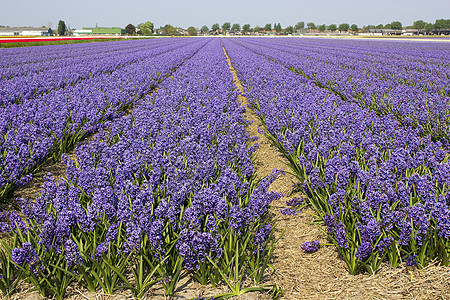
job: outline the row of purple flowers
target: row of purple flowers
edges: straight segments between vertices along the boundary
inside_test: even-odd
[[[54,48],[46,46],[50,53],[49,58],[43,59],[37,62],[27,62],[27,56],[34,56],[34,51],[39,52],[39,50],[31,50],[27,47],[21,48],[27,50],[17,51],[16,56],[23,58],[24,63],[16,65],[6,65],[0,69],[0,102],[3,106],[15,103],[21,104],[23,100],[38,97],[46,93],[79,83],[86,79],[112,72],[119,68],[148,59],[150,55],[155,56],[175,50],[180,46],[179,42],[171,40],[156,41],[134,41],[128,44],[110,42],[102,48],[97,45],[83,48],[79,47],[75,51],[66,45]],[[0,55],[8,58],[8,51],[3,51]],[[133,49],[133,55],[130,55],[130,49]],[[63,51],[67,48],[71,51]],[[151,49],[148,48],[151,43]]]
[[[145,41],[147,46],[143,52],[141,48],[142,41],[137,41],[138,51],[140,59],[136,62],[127,64],[110,72],[99,73],[84,80],[57,90],[53,90],[35,97],[23,98],[20,103],[14,103],[0,107],[0,201],[4,202],[14,188],[24,184],[30,180],[33,172],[45,161],[52,158],[59,159],[60,155],[70,149],[79,141],[87,135],[96,131],[106,122],[119,116],[138,99],[155,88],[159,81],[169,74],[187,58],[204,45],[205,41],[191,41],[179,40],[166,45],[153,47],[153,41]],[[87,72],[76,69],[78,57],[73,57],[73,69],[70,65],[62,68],[61,74],[73,74],[78,77]],[[121,66],[122,62],[105,51],[103,59],[99,62],[109,61],[109,65]],[[31,85],[35,84],[24,77],[24,85]],[[98,52],[95,48],[91,48],[94,52]],[[177,56],[172,52],[177,51]],[[91,67],[95,68],[94,62]]]
[[[242,115],[243,111],[237,101],[237,93],[219,39],[201,41],[203,47],[181,65],[172,77],[167,77],[159,84],[157,93],[145,96],[129,115],[109,122],[107,130],[99,132],[91,142],[82,143],[75,149],[76,161],[65,157],[68,177],[55,182],[53,177],[47,177],[38,198],[34,202],[22,201],[24,220],[16,212],[3,216],[2,231],[11,237],[10,243],[5,245],[12,264],[3,267],[0,285],[6,295],[10,293],[17,278],[23,278],[31,282],[42,295],[63,298],[67,287],[74,281],[78,281],[92,292],[100,289],[109,294],[119,289],[130,289],[139,299],[155,284],[161,284],[168,295],[173,295],[181,277],[190,275],[202,284],[228,282],[232,292],[223,296],[237,295],[250,290],[240,289],[241,282],[248,277],[258,282],[262,279],[273,250],[273,228],[266,218],[269,203],[281,195],[267,190],[277,173],[258,182],[251,157],[255,147],[247,148],[250,137],[246,131],[247,123]],[[193,53],[187,46],[174,53],[180,60]]]
[[[449,64],[450,58],[445,43],[418,43],[378,42],[347,41],[337,40],[325,41],[321,40],[303,41],[270,40],[262,43],[257,41],[246,42],[252,49],[268,58],[279,62],[285,66],[313,81],[319,86],[328,89],[345,100],[353,102],[363,108],[368,106],[379,115],[391,115],[396,117],[399,122],[419,128],[422,135],[431,135],[433,140],[441,140],[445,145],[449,144],[448,134],[450,109],[450,73]]]
[[[445,265],[449,265],[450,243],[450,216],[448,190],[450,182],[450,165],[445,141],[425,132],[417,123],[416,115],[410,110],[407,115],[397,115],[391,112],[380,114],[377,110],[340,95],[333,89],[325,88],[314,80],[311,72],[321,67],[316,78],[325,78],[332,82],[335,68],[342,68],[342,73],[352,72],[340,66],[306,64],[307,58],[297,54],[311,50],[298,42],[284,42],[298,53],[294,55],[287,48],[275,50],[274,42],[265,40],[256,42],[245,39],[223,41],[224,45],[246,89],[246,95],[264,123],[268,136],[289,161],[289,165],[300,181],[299,187],[307,196],[307,202],[315,208],[318,216],[327,226],[327,233],[343,256],[351,273],[355,274],[364,268],[373,274],[386,259],[395,267],[404,262],[422,267],[437,259]],[[337,41],[307,41],[307,45],[314,44],[320,48],[336,47]],[[340,41],[342,47],[356,48],[356,52],[364,50],[367,44]],[[374,88],[370,82],[365,82],[368,90]],[[408,99],[412,107],[418,98]],[[425,44],[420,44],[416,53],[419,57],[421,45],[426,48]],[[410,117],[413,122],[400,122]],[[408,90],[411,86],[403,85],[403,89]],[[353,65],[358,66],[359,62],[356,58]],[[378,56],[387,55],[379,50]],[[429,109],[435,104],[431,103],[425,108]]]

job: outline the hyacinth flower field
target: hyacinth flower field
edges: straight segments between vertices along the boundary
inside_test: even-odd
[[[356,274],[363,268],[372,273],[376,272],[382,262],[386,260],[396,268],[401,262],[422,267],[437,259],[444,265],[449,265],[450,212],[448,191],[450,171],[448,150],[449,102],[448,68],[450,49],[435,44],[419,45],[423,52],[430,53],[430,63],[422,52],[419,64],[410,67],[420,75],[409,80],[404,75],[406,62],[397,62],[380,51],[378,57],[365,50],[363,42],[322,41],[312,45],[293,40],[286,46],[270,41],[263,43],[244,40],[226,40],[226,48],[247,90],[247,95],[263,122],[270,138],[285,156],[299,181],[298,188],[304,192],[320,219],[324,221],[329,236],[338,249],[352,274]],[[409,43],[394,50],[406,60],[410,60],[415,53]],[[358,53],[361,58],[361,68],[358,61],[350,64],[345,56],[355,57]],[[444,77],[440,80],[425,82],[419,78],[432,78],[437,76]],[[389,65],[388,69],[378,73],[380,66]],[[328,49],[328,56],[320,57],[324,49]],[[343,45],[350,54],[341,54]],[[347,49],[359,46],[353,53]]]
[[[313,210],[314,223],[328,240],[328,246],[310,240],[297,246],[299,255],[311,255],[325,247],[335,248],[349,275],[376,274],[382,267],[397,268],[404,265],[419,270],[435,264],[450,265],[450,140],[448,136],[450,120],[450,43],[302,38],[168,38],[161,39],[2,49],[0,53],[0,243],[0,289],[5,297],[14,297],[22,284],[28,284],[44,298],[64,299],[73,286],[95,293],[111,295],[125,290],[136,299],[151,299],[153,290],[160,289],[169,298],[181,291],[183,277],[210,288],[224,287],[225,291],[212,295],[219,300],[255,291],[273,298],[281,297],[284,291],[269,279],[275,273],[274,256],[281,233],[271,205],[285,195],[269,186],[287,171],[296,181],[289,189],[303,196],[289,200],[282,212],[294,217],[307,207]],[[244,95],[259,120],[260,131],[281,155],[286,170],[274,170],[267,176],[260,176],[258,166],[263,158],[258,156],[258,141],[249,132],[250,120],[240,100]],[[30,185],[40,169],[49,164],[63,165],[66,173],[60,178],[47,173],[35,198],[14,198],[16,192]],[[239,89],[232,75],[236,75],[244,90]]]

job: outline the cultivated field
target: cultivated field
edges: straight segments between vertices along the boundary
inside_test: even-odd
[[[59,299],[181,298],[279,298],[292,299],[327,298],[448,298],[450,243],[450,167],[449,158],[450,43],[343,39],[221,38],[167,39],[0,49],[0,200],[1,212],[0,289],[5,297],[20,299],[38,294]]]

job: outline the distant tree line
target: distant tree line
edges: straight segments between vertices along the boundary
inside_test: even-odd
[[[185,30],[181,28],[175,27],[171,24],[167,24],[155,30],[154,23],[148,21],[135,26],[132,24],[128,24],[125,28],[127,35],[133,36],[137,35],[146,36],[155,35],[172,36],[176,36],[183,35],[186,33],[190,35],[197,35],[197,29],[191,26]]]
[[[211,30],[205,25],[201,28],[200,32],[203,34],[219,34],[228,32],[235,33],[237,32],[242,34],[255,33],[268,33],[268,32],[276,34],[292,34],[296,32],[303,31],[308,31],[317,30],[322,32],[326,30],[335,31],[339,30],[341,32],[350,30],[355,31],[360,30],[356,24],[350,25],[345,23],[338,26],[334,24],[326,26],[325,24],[316,26],[315,23],[311,22],[307,23],[305,27],[305,22],[301,21],[294,25],[295,26],[290,25],[284,28],[282,27],[280,23],[273,23],[275,24],[268,23],[261,27],[262,26],[257,25],[253,27],[249,24],[245,24],[241,27],[239,23],[232,24],[229,22],[225,22],[221,27],[218,23],[212,24]]]
[[[366,25],[360,28],[355,24],[344,23],[338,24],[323,24],[317,25],[313,22],[308,22],[300,21],[294,25],[290,25],[284,28],[278,23],[268,23],[263,26],[257,25],[253,27],[249,24],[245,24],[242,26],[238,23],[231,24],[230,22],[224,22],[221,26],[217,23],[213,24],[210,29],[206,24],[199,29],[192,26],[188,27],[187,30],[168,24],[157,29],[154,28],[154,24],[149,21],[137,25],[129,24],[125,27],[127,35],[140,35],[144,36],[157,35],[173,36],[186,35],[194,36],[199,34],[208,35],[214,35],[228,33],[246,34],[257,33],[282,35],[298,33],[315,32],[326,32],[337,33],[348,32],[352,33],[361,32],[368,32],[372,29],[390,29],[394,30],[411,29],[415,29],[426,34],[440,34],[442,33],[449,34],[450,26],[450,19],[438,19],[433,23],[429,23],[422,20],[415,21],[412,25],[404,27],[400,21],[394,21],[388,24]],[[67,35],[69,32],[64,21],[59,20],[57,32],[59,36]]]
[[[421,20],[415,21],[413,25],[404,27],[400,21],[394,21],[388,24],[368,25],[360,28],[355,24],[344,23],[338,24],[323,24],[317,25],[313,22],[306,23],[301,21],[294,25],[290,25],[284,28],[282,27],[280,23],[268,23],[261,27],[262,26],[257,25],[251,28],[250,24],[245,24],[241,27],[239,23],[232,24],[228,22],[223,23],[221,27],[218,23],[212,25],[211,30],[205,25],[201,28],[200,33],[205,34],[209,34],[238,33],[242,34],[255,33],[288,34],[310,32],[350,32],[354,33],[359,32],[369,32],[370,29],[391,29],[395,30],[410,29],[417,29],[429,34],[431,33],[440,34],[441,30],[450,29],[450,19],[440,19],[432,23],[428,23]]]
[[[447,32],[450,28],[450,19],[439,19],[432,23],[427,23],[422,20],[418,20],[413,23],[413,25],[410,25],[403,28],[402,23],[398,21],[383,25],[384,24],[372,25],[363,26],[362,31],[367,32],[371,29],[392,29],[396,30],[409,29],[414,29],[418,30],[423,33],[430,34],[441,34],[441,31],[446,30]]]

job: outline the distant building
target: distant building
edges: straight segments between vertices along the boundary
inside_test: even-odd
[[[126,34],[126,30],[122,28],[116,27],[108,27],[110,28],[102,27],[95,27],[91,29],[92,33],[92,35],[124,35]],[[83,30],[88,30],[91,28],[83,28]]]
[[[367,34],[377,36],[382,36],[383,34],[383,29],[374,29],[370,28],[369,31],[369,33]]]
[[[88,29],[82,28],[84,29],[80,29],[74,30],[73,35],[75,36],[92,35],[92,29]]]
[[[402,34],[402,30],[392,29],[369,29],[369,35],[381,36],[382,35],[400,35]]]
[[[53,35],[51,28],[41,27],[42,28],[24,27],[0,27],[0,36],[49,36]]]
[[[442,29],[435,29],[431,32],[435,35],[450,35],[450,28],[446,28]]]
[[[181,35],[188,36],[189,34],[187,30],[179,27],[175,28],[175,29],[178,35]]]

